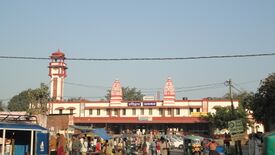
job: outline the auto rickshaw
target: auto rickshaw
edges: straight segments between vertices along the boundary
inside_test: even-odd
[[[191,135],[189,135],[184,137],[184,144],[183,151],[185,155],[201,155],[202,153],[203,148],[201,142],[202,144],[203,137]]]

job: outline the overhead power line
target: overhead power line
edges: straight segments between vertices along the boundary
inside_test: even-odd
[[[185,60],[205,59],[217,59],[232,58],[236,58],[253,57],[272,56],[274,56],[275,54],[275,53],[262,53],[258,54],[250,54],[226,55],[222,55],[206,56],[188,57],[166,57],[160,58],[162,57],[150,58],[66,58],[66,60],[83,61],[158,61]],[[37,60],[48,60],[51,58],[45,57],[41,57],[15,56],[0,56],[1,59],[21,59],[30,60],[28,59]]]
[[[176,87],[174,88],[178,90],[185,89],[191,89],[198,88],[198,89],[206,87],[210,87],[223,85],[223,83],[212,83],[210,84],[197,85],[193,86],[180,87]]]
[[[110,87],[95,85],[90,85],[78,83],[70,82],[63,82],[66,84],[76,86],[90,88],[106,89],[110,88]]]

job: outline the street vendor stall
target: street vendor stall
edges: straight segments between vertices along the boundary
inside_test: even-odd
[[[0,125],[0,134],[1,140],[0,144],[1,144],[0,148],[1,150],[0,154],[3,155],[12,152],[13,155],[23,155],[27,154],[32,155],[47,155],[48,153],[48,130],[36,124],[22,123],[15,123],[1,122]]]
[[[81,132],[78,134],[87,134],[87,135],[89,134],[94,136],[99,137],[105,140],[108,140],[112,138],[110,135],[108,135],[107,131],[103,128],[95,128],[84,126],[79,126],[73,125],[69,127],[72,128],[73,128]]]

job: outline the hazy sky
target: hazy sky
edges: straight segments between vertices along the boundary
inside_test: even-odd
[[[47,57],[59,48],[70,58],[126,58],[157,57],[178,57],[224,55],[267,53],[275,53],[275,1],[260,1],[246,0],[216,1],[148,0],[117,0],[103,1],[81,0],[75,1],[65,0],[61,1],[51,0],[44,1],[30,0],[0,1],[0,56],[24,56]],[[68,76],[65,81],[65,97],[85,97],[91,100],[97,100],[103,97],[111,86],[115,79],[119,79],[122,85],[141,89],[144,94],[155,95],[157,91],[162,89],[168,76],[172,77],[174,84],[177,89],[177,98],[187,97],[191,99],[200,99],[206,97],[216,97],[223,96],[229,89],[221,83],[231,78],[237,89],[251,91],[256,91],[259,86],[259,82],[275,70],[275,56],[261,57],[218,59],[184,60],[172,61],[121,61],[117,62],[79,61],[67,61],[68,67]],[[49,84],[50,80],[48,73],[48,60],[22,60],[0,59],[0,98],[6,102],[13,96],[29,88],[38,88],[41,82]],[[86,86],[75,86],[70,83],[78,83]],[[196,87],[210,84],[210,87]]]

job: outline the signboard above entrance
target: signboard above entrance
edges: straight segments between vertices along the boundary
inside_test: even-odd
[[[155,106],[158,104],[155,102],[128,102],[128,106],[142,106],[140,105],[145,106]]]
[[[156,102],[143,102],[143,106],[156,106]]]
[[[128,106],[141,106],[141,102],[128,102]]]

